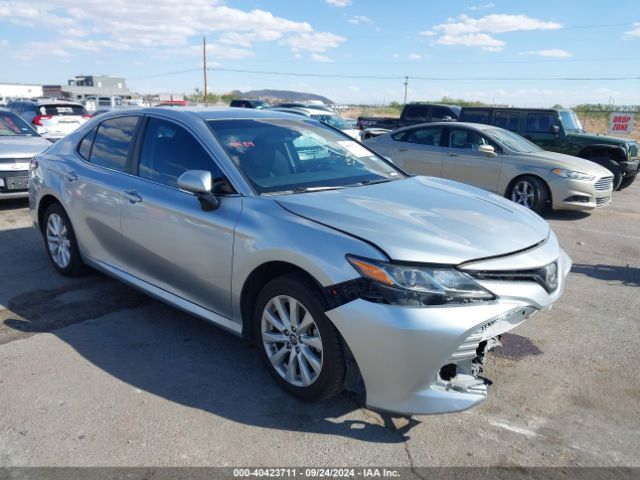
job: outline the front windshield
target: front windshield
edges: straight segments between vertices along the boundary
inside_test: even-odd
[[[340,116],[336,115],[331,115],[327,114],[325,115],[311,115],[311,119],[312,118],[319,121],[334,127],[342,130],[350,128],[346,123]]]
[[[331,129],[311,120],[301,119],[236,119],[232,120],[210,120],[208,124],[232,160],[248,179],[259,194],[272,193],[295,193],[309,190],[361,185],[405,178],[404,174],[386,161],[358,143]]]
[[[580,121],[577,115],[574,111],[560,111],[560,119],[565,131],[577,131],[579,132],[584,131]]]
[[[0,136],[39,136],[39,134],[32,128],[20,117],[10,112],[0,112]]]
[[[489,135],[504,148],[516,153],[533,153],[543,151],[540,147],[521,136],[505,129],[497,128],[484,130]]]

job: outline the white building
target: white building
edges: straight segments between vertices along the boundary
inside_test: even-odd
[[[43,92],[42,85],[28,84],[4,83],[0,83],[0,96],[3,100],[13,98],[30,98],[43,96]]]

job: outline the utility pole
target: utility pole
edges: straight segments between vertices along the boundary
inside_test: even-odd
[[[404,102],[402,103],[406,104],[407,102],[407,95],[408,81],[409,77],[407,76],[405,76],[404,87]]]
[[[203,62],[204,84],[204,103],[206,107],[207,105],[207,75],[206,54],[206,38],[207,37],[203,36]]]

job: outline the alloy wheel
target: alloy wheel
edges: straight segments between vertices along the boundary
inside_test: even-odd
[[[279,295],[268,301],[262,313],[261,324],[261,334],[264,348],[271,363],[278,374],[289,384],[299,387],[307,387],[317,380],[322,370],[323,362],[323,346],[319,330],[310,312],[297,300],[291,296]]]
[[[47,246],[52,259],[59,268],[64,269],[68,267],[71,259],[71,245],[68,230],[63,219],[57,213],[52,213],[47,220],[46,232]]]
[[[514,186],[511,195],[511,200],[516,203],[524,206],[529,209],[532,209],[534,204],[535,198],[535,194],[534,187],[529,182],[525,180],[521,180]]]

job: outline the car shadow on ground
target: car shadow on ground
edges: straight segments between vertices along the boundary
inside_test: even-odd
[[[3,211],[15,210],[25,208],[29,206],[28,198],[10,199],[0,199],[0,212]]]
[[[640,268],[629,266],[606,265],[600,264],[595,265],[579,264],[574,263],[571,272],[596,279],[606,281],[612,284],[617,283],[626,286],[640,286]]]
[[[364,407],[361,394],[347,392],[322,403],[308,403],[300,401],[283,392],[272,379],[258,354],[258,348],[216,327],[157,301],[134,289],[96,272],[91,272],[79,279],[65,279],[61,284],[52,266],[40,272],[58,287],[24,291],[9,298],[3,322],[0,326],[0,344],[2,329],[11,329],[11,339],[24,338],[42,332],[51,332],[98,368],[131,386],[188,407],[197,408],[236,422],[267,428],[342,436],[374,443],[398,443],[407,440],[409,431],[420,422],[414,419],[398,419],[372,412]],[[32,229],[16,229],[11,237],[6,230],[0,232],[0,242],[11,239],[16,243],[16,232],[26,240],[35,235]],[[18,251],[13,259],[0,260],[0,264],[19,262],[34,252]],[[48,261],[42,254],[41,262]]]
[[[592,214],[587,211],[575,211],[571,210],[565,211],[554,211],[548,210],[542,213],[542,217],[546,220],[571,221],[580,220],[588,217]]]

